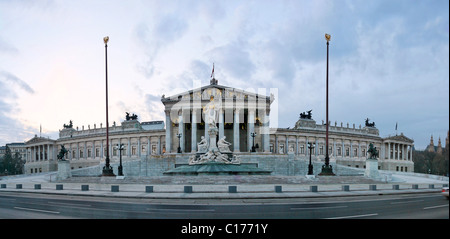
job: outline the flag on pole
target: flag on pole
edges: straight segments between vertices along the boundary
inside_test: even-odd
[[[40,123],[40,136],[41,138],[42,129],[42,125]]]
[[[214,64],[213,62],[213,67],[211,75],[211,79],[214,75]]]
[[[395,130],[397,131],[398,123],[396,122]]]

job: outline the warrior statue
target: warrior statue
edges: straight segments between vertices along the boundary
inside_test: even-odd
[[[368,151],[367,151],[369,155],[369,159],[377,159],[379,155],[379,153],[372,143],[371,144],[370,142],[369,147]]]
[[[63,161],[65,161],[65,155],[67,155],[68,151],[63,145],[61,145],[61,149],[58,155],[57,154],[57,159]]]

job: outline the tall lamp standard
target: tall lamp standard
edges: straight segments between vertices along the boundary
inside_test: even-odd
[[[253,142],[251,150],[251,152],[256,152],[255,141],[255,137],[257,134],[253,132],[251,134],[252,139],[253,137]]]
[[[123,149],[124,151],[124,145],[122,144],[117,144],[117,146],[116,146],[119,151],[119,160],[120,158],[118,169],[118,176],[124,176],[123,174],[122,159],[122,155],[121,153]]]
[[[181,142],[180,137],[181,139],[182,135],[181,133],[178,133],[177,136],[179,139],[179,145],[177,151],[177,153],[182,153],[181,148]]]
[[[308,144],[308,148],[310,151],[309,158],[308,173],[307,175],[314,175],[313,172],[313,167],[311,158],[312,156],[311,157],[312,153],[312,148],[313,150],[315,146],[312,144],[314,143],[308,142],[309,146]]]
[[[329,145],[328,134],[329,128],[328,109],[328,72],[329,52],[329,42],[331,38],[330,34],[325,34],[325,38],[327,42],[327,57],[326,76],[326,150],[325,163],[322,167],[322,172],[318,175],[322,175],[331,176],[335,175],[332,170],[332,167],[329,163],[329,155],[328,153],[329,149]]]
[[[103,167],[102,176],[115,176],[113,172],[113,168],[110,166],[109,151],[109,131],[108,112],[108,77],[107,58],[107,44],[109,40],[109,36],[107,36],[103,38],[105,45],[105,59],[106,79],[106,153],[105,166]]]

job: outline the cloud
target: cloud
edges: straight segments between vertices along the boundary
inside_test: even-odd
[[[11,82],[20,87],[21,89],[26,91],[31,94],[34,94],[34,90],[25,82],[14,75],[8,72],[4,71],[0,71],[0,79],[2,79],[8,82]]]
[[[157,58],[160,51],[182,37],[188,27],[187,21],[174,14],[169,14],[157,19],[157,21],[154,25],[144,22],[139,23],[135,26],[134,33],[137,38],[138,45],[142,47],[144,58],[141,63],[137,66],[139,72],[141,72],[146,78],[150,78],[154,73],[155,68],[154,63]]]
[[[18,49],[17,48],[6,41],[0,36],[0,52],[7,53],[15,54],[18,53]]]
[[[216,47],[210,51],[206,53],[215,63],[224,73],[228,74],[233,78],[241,80],[250,79],[255,67],[250,57],[250,53],[242,45],[242,43],[235,42],[231,42],[231,43],[221,46]]]

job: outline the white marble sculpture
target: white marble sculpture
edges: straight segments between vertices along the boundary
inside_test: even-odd
[[[218,140],[217,145],[220,152],[227,152],[225,153],[231,152],[229,148],[230,145],[231,147],[231,143],[230,143],[226,141],[225,140],[226,136],[224,136]]]
[[[201,140],[198,144],[198,152],[201,153],[206,153],[208,149],[208,143],[205,137],[203,136],[201,136]]]

